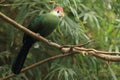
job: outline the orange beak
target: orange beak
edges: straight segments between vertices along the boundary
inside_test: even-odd
[[[64,13],[61,13],[61,17],[64,17]]]

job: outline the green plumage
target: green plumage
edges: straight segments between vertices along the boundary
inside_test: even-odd
[[[28,29],[32,30],[33,32],[38,33],[42,36],[45,37],[47,36],[54,31],[54,29],[58,26],[59,22],[59,17],[56,17],[58,16],[51,14],[53,13],[46,13],[48,14],[44,14],[36,16],[31,22],[29,26],[28,25]],[[38,39],[35,39],[29,35],[28,34],[24,34],[23,40],[23,44],[17,56],[15,61],[14,62],[12,66],[12,69],[13,73],[18,74],[22,68],[23,65],[26,57],[28,53],[28,52],[31,47],[37,40]]]
[[[59,18],[56,16],[50,13],[46,14],[45,14],[37,16],[35,18],[31,23],[28,28],[33,31],[40,34],[40,35],[45,37],[48,36],[52,31],[53,33],[53,30],[57,27],[59,22]]]

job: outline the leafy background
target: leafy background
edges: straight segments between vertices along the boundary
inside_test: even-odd
[[[111,51],[119,52],[120,46],[120,18],[119,20],[120,14],[120,0],[0,0],[0,11],[2,12],[19,23],[25,26],[29,25],[30,22],[35,15],[46,13],[53,9],[56,5],[60,5],[64,7],[65,16],[60,25],[49,37],[46,37],[50,40],[53,41],[62,45],[71,44],[82,44],[90,40],[94,40],[95,41],[90,44],[85,46],[87,48],[93,48],[98,50]],[[89,55],[81,55],[75,54],[77,55],[70,56],[52,61],[46,63],[36,67],[35,68],[25,72],[26,73],[22,73],[15,77],[10,79],[11,80],[65,80],[119,80],[120,78],[120,66],[119,62],[115,63],[116,62],[108,62]],[[0,18],[0,76],[1,78],[6,76],[12,73],[11,70],[11,65],[20,48],[22,44],[22,40],[23,32],[15,28]],[[44,59],[51,56],[58,54],[62,54],[59,51],[52,47],[46,45],[46,44],[39,42],[38,42],[30,50],[24,65],[24,67]],[[38,45],[39,43],[39,48],[34,48]]]

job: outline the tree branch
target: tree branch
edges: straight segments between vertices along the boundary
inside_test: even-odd
[[[66,45],[62,46],[56,43],[52,42],[51,42],[43,37],[39,35],[38,34],[33,32],[21,25],[16,22],[2,13],[0,11],[0,17],[6,21],[11,24],[18,29],[26,33],[27,34],[28,34],[33,37],[49,45],[50,46],[52,46],[58,49],[63,53],[68,53],[63,55],[63,54],[58,55],[48,58],[45,59],[39,62],[25,68],[23,68],[21,72],[23,72],[34,67],[44,63],[51,60],[55,60],[55,59],[70,55],[70,53],[74,53],[76,54],[83,53],[81,54],[85,53],[90,54],[98,58],[100,58],[104,60],[110,61],[114,61],[116,62],[120,61],[120,56],[115,54],[120,54],[120,52],[113,52],[99,51],[94,49],[90,49],[82,48],[81,46],[73,45],[68,45],[70,46]],[[1,80],[5,80],[11,77],[15,76],[15,74],[12,74],[4,78],[0,79]]]
[[[75,47],[73,51],[75,52],[84,53],[90,54],[96,57],[104,60],[109,61],[119,62],[120,60],[120,56],[119,56],[115,54],[120,54],[120,52],[110,52],[100,51],[93,49],[89,49],[83,48]]]
[[[64,46],[66,45],[62,46],[56,43],[52,42],[51,42],[43,37],[39,35],[38,34],[33,32],[21,25],[16,22],[2,13],[0,11],[0,17],[7,21],[8,23],[12,24],[12,25],[20,30],[21,30],[27,34],[28,34],[33,37],[40,40],[41,41],[49,45],[59,49],[62,51],[60,52],[67,53],[68,53],[72,51],[72,52],[78,52],[92,54],[92,55],[97,57],[99,54],[99,58],[105,59],[105,60],[116,61],[120,61],[119,58],[119,56],[118,55],[115,57],[111,57],[114,55],[119,54],[120,54],[120,52],[110,52],[100,51],[93,49],[91,49],[81,48],[81,46],[75,45],[71,45],[67,46],[69,45]],[[108,56],[105,57],[104,55],[104,58],[101,56],[100,57],[101,53],[103,56],[103,54]],[[108,57],[110,58],[105,58]],[[117,59],[112,59],[115,58]],[[109,53],[109,57],[108,55]],[[72,47],[72,50],[71,49]]]

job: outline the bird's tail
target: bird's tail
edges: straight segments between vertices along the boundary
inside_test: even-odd
[[[12,68],[12,72],[16,74],[19,74],[23,66],[24,62],[29,50],[31,47],[33,43],[26,43],[28,44],[23,44],[23,45],[20,50],[14,62],[13,63]]]

